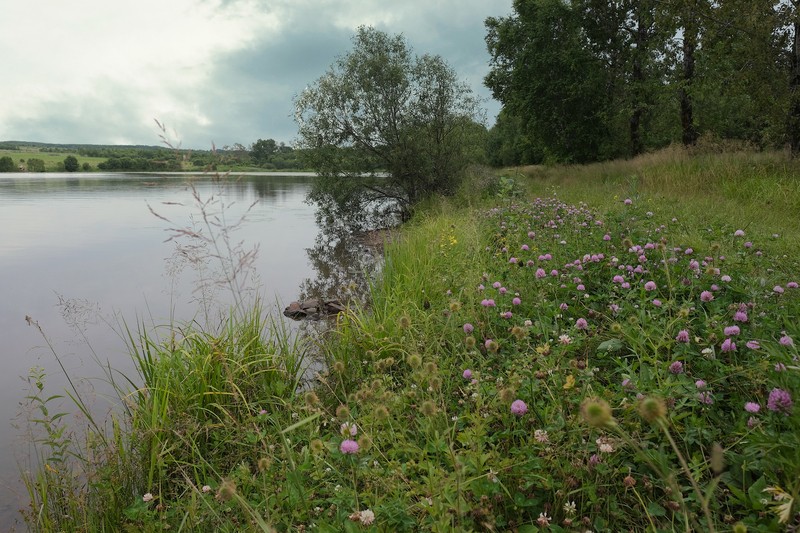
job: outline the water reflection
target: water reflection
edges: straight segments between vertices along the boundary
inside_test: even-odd
[[[369,287],[372,279],[379,273],[382,262],[382,232],[354,232],[345,226],[337,224],[329,224],[321,227],[313,247],[307,249],[309,263],[315,274],[301,283],[301,299],[317,298],[322,299],[336,299],[346,305],[366,306],[369,302]]]

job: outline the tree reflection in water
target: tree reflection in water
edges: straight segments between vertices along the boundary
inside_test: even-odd
[[[323,299],[335,299],[348,306],[366,306],[369,302],[369,286],[371,281],[380,271],[382,263],[383,240],[388,230],[380,230],[355,232],[343,224],[332,223],[322,225],[313,247],[307,249],[307,255],[315,276],[306,279],[300,286],[300,299],[318,298]]]

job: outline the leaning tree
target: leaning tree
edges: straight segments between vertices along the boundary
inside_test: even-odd
[[[320,207],[319,214],[330,222],[334,217],[362,227],[409,217],[415,204],[431,195],[452,193],[475,150],[476,128],[485,131],[479,102],[466,84],[458,80],[456,73],[440,56],[425,55],[415,56],[403,35],[392,36],[369,27],[360,27],[353,39],[353,50],[335,61],[326,73],[303,91],[295,100],[295,117],[299,127],[299,148],[305,149],[308,165],[319,173],[308,198]]]

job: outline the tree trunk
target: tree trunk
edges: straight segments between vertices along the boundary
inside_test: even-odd
[[[698,134],[694,124],[693,113],[693,105],[691,93],[691,87],[693,82],[695,67],[695,52],[697,41],[697,29],[694,23],[691,19],[693,15],[690,11],[683,27],[684,32],[682,41],[683,63],[681,86],[679,93],[682,131],[682,141],[685,146],[689,146],[694,144],[698,138]]]
[[[792,70],[790,80],[790,104],[788,124],[788,134],[792,158],[800,156],[800,16],[795,5],[793,32],[794,30],[792,52]]]
[[[641,14],[641,10],[645,8],[640,6],[637,15],[635,38],[636,48],[634,52],[632,68],[632,86],[633,92],[632,113],[629,121],[630,145],[631,155],[635,156],[643,152],[643,145],[640,128],[641,124],[641,120],[644,113],[644,75],[642,61],[646,44],[648,29],[644,27]]]

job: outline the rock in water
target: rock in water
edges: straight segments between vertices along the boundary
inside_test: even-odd
[[[296,320],[308,319],[311,320],[318,320],[324,316],[331,316],[339,313],[346,309],[338,300],[326,300],[310,299],[308,300],[291,302],[284,310],[283,314],[289,318]]]

